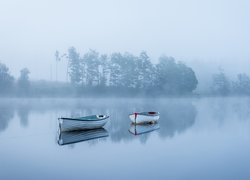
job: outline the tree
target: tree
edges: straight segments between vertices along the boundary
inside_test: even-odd
[[[129,88],[135,88],[136,84],[136,81],[137,77],[135,69],[136,65],[136,57],[131,54],[127,53],[123,54],[119,53],[114,53],[111,55],[110,66],[110,86],[114,87]]]
[[[20,76],[17,83],[19,92],[22,95],[27,95],[29,93],[30,85],[29,76],[30,72],[27,68],[23,68],[20,72]]]
[[[79,85],[83,80],[85,74],[83,73],[84,69],[84,68],[79,55],[74,47],[70,47],[68,51],[69,68],[69,73],[70,79],[72,84],[77,85]]]
[[[83,58],[83,60],[86,66],[86,82],[87,86],[94,86],[99,85],[100,80],[99,79],[99,68],[100,66],[99,53],[93,50],[91,50],[85,54]]]
[[[217,74],[214,74],[213,77],[213,83],[211,89],[212,87],[212,91],[214,94],[221,95],[228,95],[230,91],[230,84],[229,80],[222,70],[219,70],[221,71]]]
[[[113,87],[117,87],[121,86],[121,79],[122,73],[121,75],[122,71],[121,63],[122,55],[119,53],[114,53],[111,55],[110,64],[109,62],[110,76],[110,86]]]
[[[4,64],[0,63],[0,93],[7,93],[11,92],[12,88],[13,88],[14,78],[14,77],[10,75],[8,67]]]
[[[100,83],[99,81],[100,86],[104,87],[107,86],[108,86],[108,80],[109,76],[108,78],[110,72],[109,67],[108,57],[105,53],[104,55],[101,55],[100,58],[100,65],[101,67],[99,75],[99,79]]]
[[[191,68],[180,62],[176,63],[175,59],[172,57],[171,57],[164,56],[160,57],[159,62],[156,66],[156,73],[155,82],[156,86],[159,90],[159,91],[170,94],[176,94],[191,93],[197,86],[198,82],[196,76],[194,72]]]
[[[163,56],[159,58],[159,62],[156,66],[156,81],[155,83],[159,91],[171,94],[175,94],[177,90],[178,84],[179,83],[177,78],[178,76],[178,70],[177,65],[174,58],[165,56]]]
[[[238,94],[247,95],[249,95],[250,93],[250,79],[248,75],[244,74],[238,74],[237,77],[237,81],[235,82],[233,82],[233,91]]]
[[[154,74],[154,67],[151,62],[149,57],[145,51],[142,51],[136,63],[137,65],[136,72],[138,76],[137,77],[137,83],[136,83],[138,88],[143,89],[147,89],[153,86]]]
[[[196,77],[195,72],[191,69],[193,68],[188,67],[184,64],[182,63],[178,63],[178,67],[179,71],[178,76],[178,89],[179,93],[189,93],[196,89],[197,85],[198,85],[198,81]]]
[[[135,88],[136,84],[137,75],[135,70],[136,64],[136,57],[129,53],[126,53],[121,56],[120,64],[121,70],[121,74],[120,83],[121,87],[126,88]]]
[[[58,63],[61,59],[59,55],[59,51],[57,51],[55,52],[56,64],[56,82],[58,79]]]

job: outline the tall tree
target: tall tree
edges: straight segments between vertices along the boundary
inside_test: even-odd
[[[23,68],[22,70],[21,68],[20,75],[20,76],[17,83],[18,85],[18,90],[21,95],[26,95],[28,94],[30,89],[30,85],[29,76],[30,72],[27,68]]]
[[[154,72],[154,67],[152,63],[151,62],[149,57],[145,51],[144,51],[142,52],[141,52],[139,57],[137,61],[136,71],[137,75],[137,87],[143,89],[147,89],[154,85],[153,84],[154,76],[153,78]]]
[[[177,65],[174,58],[172,57],[163,56],[159,58],[159,62],[156,66],[156,81],[155,83],[158,88],[158,91],[164,92],[166,93],[175,94],[177,89],[178,89],[178,83],[179,83],[177,78],[178,76],[178,70]]]
[[[135,88],[136,84],[136,78],[137,80],[136,73],[136,57],[131,54],[127,53],[123,54],[119,53],[114,53],[111,55],[110,66],[110,85],[113,87],[131,88]]]
[[[69,73],[70,79],[72,84],[77,85],[78,85],[82,82],[83,78],[83,65],[82,63],[79,55],[74,47],[70,47],[72,48],[69,48],[68,52],[69,68]]]
[[[176,63],[175,59],[171,57],[162,56],[159,60],[161,61],[156,65],[156,74],[155,83],[157,87],[158,87],[160,91],[170,94],[174,94],[191,93],[197,86],[198,82],[195,74],[193,70],[189,67],[182,63]]]
[[[105,53],[104,55],[101,55],[100,58],[100,64],[101,68],[100,69],[99,77],[100,83],[99,81],[100,87],[101,85],[103,87],[108,86],[109,74],[110,73],[109,66],[108,57]]]
[[[121,64],[122,58],[122,54],[120,53],[113,53],[111,56],[109,67],[110,71],[110,86],[113,87],[120,87],[121,85],[122,68]]]
[[[212,88],[211,86],[211,88],[213,93],[219,95],[228,95],[230,91],[230,82],[226,75],[225,74],[221,69],[220,72],[218,74],[214,74],[212,78],[213,78]]]
[[[193,68],[188,67],[184,64],[182,63],[178,63],[177,65],[179,70],[178,77],[178,89],[179,93],[189,93],[196,89],[197,85],[198,85],[198,81],[196,77],[195,72],[191,69]]]
[[[87,86],[94,86],[99,85],[100,80],[99,79],[99,68],[100,66],[99,53],[93,50],[91,50],[85,54],[84,55],[83,59],[85,64],[86,64],[86,80]]]
[[[237,81],[235,82],[233,82],[233,89],[234,93],[240,94],[243,95],[249,95],[250,93],[250,79],[248,75],[243,73],[244,74],[238,74],[237,77]]]
[[[58,63],[61,59],[59,53],[60,52],[56,50],[55,54],[56,64],[56,82],[58,79]]]
[[[121,81],[120,85],[125,88],[135,88],[136,84],[137,76],[135,69],[136,65],[136,57],[133,55],[129,53],[126,53],[121,56],[120,64],[121,68]]]
[[[5,64],[0,63],[0,88],[1,86],[0,91],[0,93],[7,93],[11,92],[12,88],[13,88],[14,78],[11,74],[10,76],[9,69]]]

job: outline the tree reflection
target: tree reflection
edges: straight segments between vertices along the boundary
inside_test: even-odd
[[[161,108],[161,114],[160,125],[161,127],[159,131],[159,135],[164,138],[167,137],[172,137],[177,133],[182,133],[189,128],[195,123],[195,119],[197,114],[196,108],[189,102],[171,102],[162,107]]]
[[[0,107],[0,132],[1,132],[7,129],[9,122],[14,116],[14,109],[10,106],[12,105],[8,105],[4,103],[2,104],[1,102]]]
[[[25,106],[19,106],[17,112],[19,113],[17,113],[20,119],[20,122],[23,127],[27,127],[28,125],[28,119],[30,108],[28,105],[23,105]]]

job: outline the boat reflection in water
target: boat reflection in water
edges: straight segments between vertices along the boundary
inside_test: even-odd
[[[135,135],[139,135],[151,132],[159,129],[160,127],[158,123],[154,123],[152,124],[148,123],[150,124],[141,124],[139,125],[135,124],[131,124],[130,129],[129,127],[129,132]]]
[[[108,131],[103,128],[99,128],[97,129],[86,130],[76,131],[60,132],[58,140],[58,144],[61,145],[71,144],[74,143],[91,140],[93,139],[97,139],[105,137],[108,137],[109,135]]]

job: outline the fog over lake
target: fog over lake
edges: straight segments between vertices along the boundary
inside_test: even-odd
[[[227,98],[196,98],[128,99],[123,98],[117,99],[3,99],[0,103],[0,159],[1,179],[115,179],[127,179],[131,178],[142,179],[242,179],[250,179],[249,171],[250,159],[249,153],[250,147],[250,98]],[[85,134],[78,137],[68,134],[61,136],[66,143],[68,139],[68,144],[60,145],[59,140],[60,136],[57,118],[61,116],[81,116],[101,113],[110,115],[110,120],[104,127],[103,133],[108,133],[108,136],[88,140]],[[130,127],[129,113],[144,110],[154,110],[160,112],[159,129],[145,134],[135,136],[128,131]]]
[[[35,0],[1,0],[0,5],[0,180],[35,179],[127,179],[159,179],[236,180],[250,180],[250,52],[250,1],[246,0],[229,1],[225,0],[118,0],[91,0]]]

